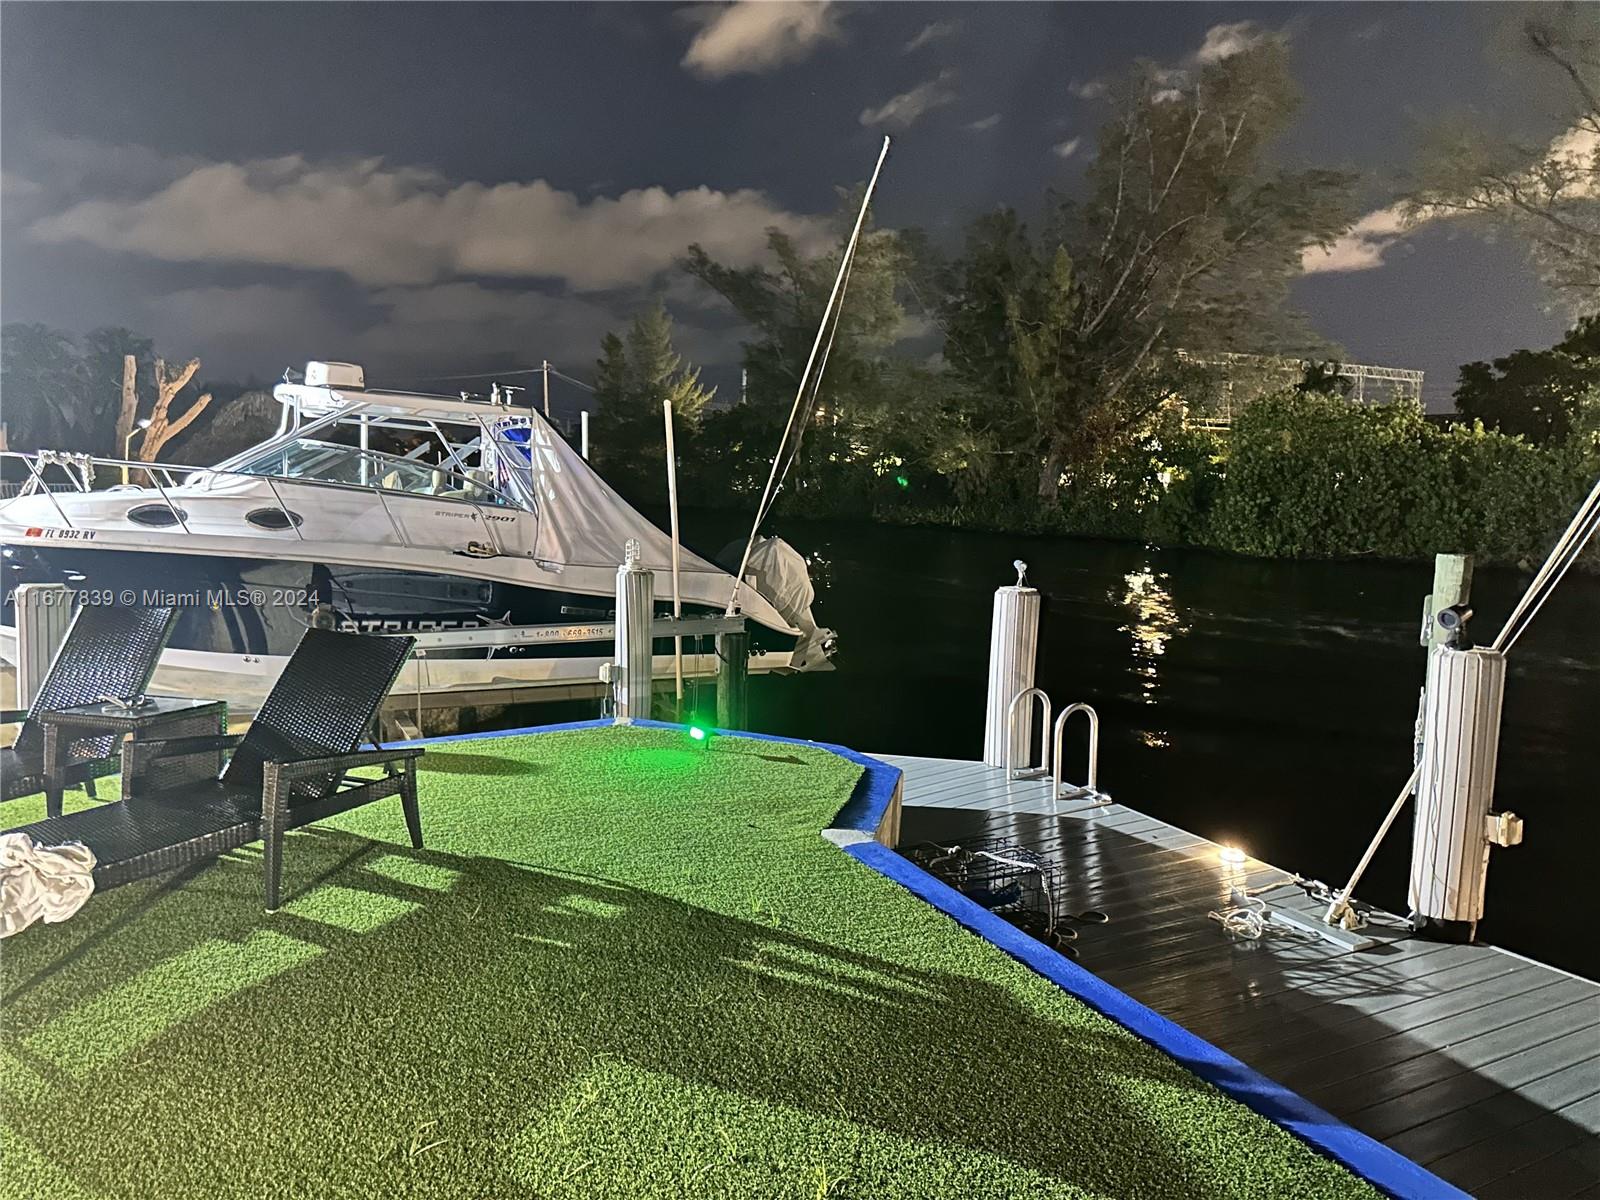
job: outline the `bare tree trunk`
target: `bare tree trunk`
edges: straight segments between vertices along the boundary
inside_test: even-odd
[[[140,445],[138,457],[140,461],[154,462],[163,446],[189,426],[194,420],[211,402],[212,396],[208,393],[201,395],[175,420],[170,420],[169,411],[171,403],[192,378],[200,366],[200,360],[192,359],[172,377],[167,378],[165,361],[157,359],[155,366],[157,397],[150,424]]]
[[[128,441],[133,431],[137,415],[136,364],[135,355],[124,355],[121,389],[121,404],[116,426],[115,455],[120,458],[127,455]]]

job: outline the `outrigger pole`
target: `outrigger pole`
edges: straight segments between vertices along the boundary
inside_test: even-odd
[[[808,389],[815,395],[827,357],[824,339],[831,350],[833,333],[837,331],[838,317],[860,235],[882,167],[890,147],[890,138],[886,136],[865,193],[802,375],[788,422],[773,460],[768,480],[737,570],[725,614],[732,615],[737,605],[739,589],[760,527],[770,509],[779,480],[781,464],[793,434],[798,445],[797,423],[800,419]],[[815,366],[816,380],[811,378]]]

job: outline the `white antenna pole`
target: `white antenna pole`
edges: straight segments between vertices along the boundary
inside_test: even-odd
[[[589,459],[590,451],[589,441],[590,437],[590,412],[585,408],[580,414],[580,437],[581,455],[586,461]]]
[[[551,416],[549,385],[550,365],[548,360],[542,360],[543,394],[543,410],[544,416],[548,420]]]
[[[725,615],[732,615],[736,607],[745,569],[776,481],[783,449],[802,406],[808,381],[829,325],[829,319],[836,302],[841,302],[841,294],[875,188],[890,146],[890,138],[885,136],[850,237],[803,372],[787,426],[774,459],[758,510],[734,580]]]
[[[662,403],[664,421],[670,515],[673,601],[674,620],[681,619],[680,561],[681,557],[678,500],[672,403],[668,399]],[[674,666],[678,714],[681,720],[684,691],[682,645],[682,635],[674,634]]]

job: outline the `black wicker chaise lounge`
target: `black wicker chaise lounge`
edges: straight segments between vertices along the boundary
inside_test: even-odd
[[[246,734],[126,743],[122,762],[123,800],[30,824],[19,829],[45,845],[82,841],[96,855],[95,886],[101,890],[204,860],[260,839],[263,843],[265,902],[269,912],[279,904],[284,834],[289,830],[386,797],[399,796],[413,847],[422,848],[415,768],[422,748],[358,750],[361,740],[409,654],[414,638],[346,633],[308,628]],[[162,787],[161,760],[230,749],[233,755],[216,779]],[[352,777],[347,771],[382,765],[385,774],[376,778]]]
[[[175,607],[130,607],[88,604],[79,609],[30,708],[0,712],[0,722],[22,721],[14,745],[0,749],[0,802],[44,791],[44,729],[38,715],[48,711],[89,703],[107,695],[124,699],[145,691],[179,613]],[[66,782],[83,786],[86,793],[93,797],[95,771],[113,754],[118,738],[108,735],[78,739],[70,746]]]

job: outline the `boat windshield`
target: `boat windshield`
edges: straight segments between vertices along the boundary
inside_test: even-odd
[[[344,484],[505,507],[520,507],[475,472],[462,473],[409,458],[304,438],[275,448],[230,469],[241,473]]]

